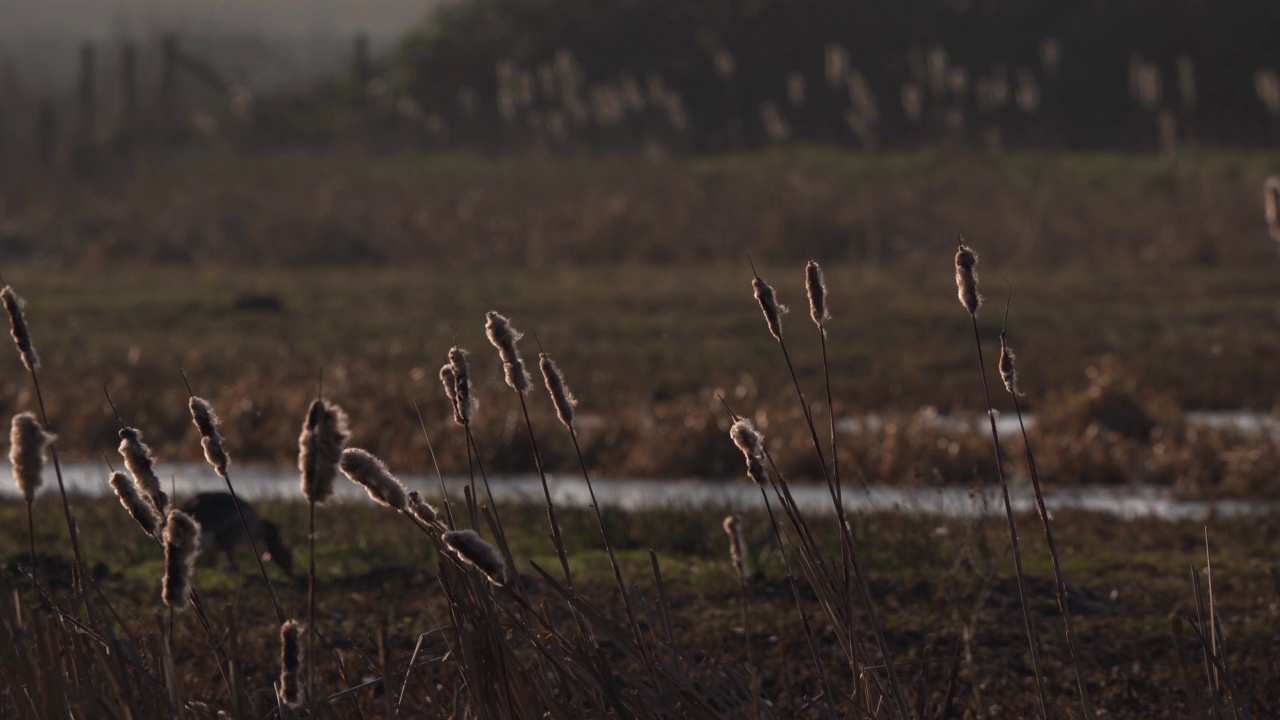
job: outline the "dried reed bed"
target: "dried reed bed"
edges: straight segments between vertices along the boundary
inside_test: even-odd
[[[312,403],[298,441],[310,537],[315,538],[315,502],[336,468],[365,489],[386,515],[373,523],[399,522],[418,531],[411,542],[435,564],[419,591],[437,593],[445,608],[407,656],[394,652],[384,620],[354,658],[316,629],[317,577],[314,563],[307,582],[308,646],[319,639],[327,652],[303,651],[300,624],[288,620],[231,484],[230,461],[211,403],[192,394],[187,403],[211,471],[224,480],[268,591],[275,621],[262,612],[211,618],[202,606],[193,569],[201,528],[180,510],[170,510],[163,534],[163,603],[174,610],[195,606],[194,621],[173,616],[156,630],[122,622],[110,595],[75,551],[71,595],[30,573],[34,598],[25,606],[10,592],[0,622],[15,642],[36,626],[37,658],[17,657],[0,665],[12,682],[0,700],[14,715],[85,712],[84,697],[95,697],[120,713],[145,717],[186,712],[199,716],[220,703],[254,717],[307,705],[309,714],[377,707],[387,717],[405,711],[472,717],[792,717],[947,717],[961,705],[988,708],[981,683],[970,680],[973,699],[958,700],[960,670],[989,639],[972,631],[990,590],[953,595],[951,623],[923,625],[900,616],[892,626],[865,552],[876,543],[856,530],[843,509],[835,446],[824,447],[784,330],[778,292],[754,271],[753,287],[770,335],[782,352],[799,405],[800,444],[809,443],[837,513],[813,519],[792,498],[790,473],[773,457],[773,441],[734,409],[741,399],[716,396],[730,425],[720,443],[741,453],[739,473],[761,493],[766,531],[748,541],[739,521],[724,524],[733,539],[733,570],[721,566],[730,591],[738,594],[746,663],[703,649],[692,652],[672,621],[673,608],[659,555],[650,549],[641,592],[634,564],[624,568],[615,550],[616,534],[597,505],[592,509],[601,540],[588,546],[607,557],[614,578],[611,591],[580,582],[546,474],[571,459],[544,457],[529,407],[536,394],[516,344],[521,336],[505,316],[490,311],[485,326],[524,424],[533,464],[542,479],[549,536],[515,554],[498,508],[476,494],[474,478],[461,499],[466,511],[445,521],[423,499],[396,479],[387,463],[365,449],[340,447],[348,435],[339,410]],[[1091,637],[1077,644],[1049,517],[1040,507],[1054,580],[1036,584],[1024,567],[983,358],[974,252],[961,245],[955,260],[958,296],[971,318],[983,380],[1013,559],[1013,575],[996,575],[990,557],[981,561],[985,572],[1008,580],[995,616],[1006,624],[1021,613],[1030,647],[1030,674],[1001,697],[1017,714],[1056,715],[1079,703],[1092,715],[1088,685],[1103,687],[1095,668],[1086,669]],[[1254,667],[1234,670],[1210,574],[1192,573],[1192,610],[1178,616],[1194,639],[1189,652],[1204,656],[1204,677],[1193,677],[1180,660],[1181,692],[1188,708],[1241,713],[1260,701]],[[765,685],[752,635],[768,615],[749,611],[755,602],[794,611],[789,682]],[[1065,661],[1044,662],[1032,598],[1056,599],[1065,621],[1067,652],[1075,672],[1078,697],[1047,689],[1059,684]],[[456,347],[443,378],[453,417],[465,431],[469,465],[489,488],[474,435],[471,372]],[[565,375],[544,351],[539,362],[548,393],[535,398],[568,432],[589,489],[592,471],[578,441],[575,404]],[[114,485],[136,522],[140,502],[156,511],[162,502],[151,493],[154,457],[123,429],[121,450],[135,476],[132,488],[119,475]],[[277,680],[263,684],[242,675],[246,646],[259,650],[263,634],[281,639]],[[222,687],[195,689],[180,665],[198,666],[190,636],[178,643],[177,627],[195,625]],[[804,275],[826,369],[826,287],[815,264]],[[744,563],[752,542],[774,558],[764,564],[776,580],[772,592],[790,600],[774,604]],[[913,654],[900,644],[913,632],[928,634],[941,628],[953,635],[945,650],[930,638]],[[1014,368],[1002,335],[1001,372],[1012,382]],[[64,492],[62,500],[73,544],[78,526]],[[1188,652],[1187,631],[1174,629],[1177,653]],[[552,550],[561,568],[554,575],[542,566]],[[378,598],[376,585],[361,583],[352,589]],[[1041,481],[1024,437],[1037,494]],[[330,593],[325,608],[338,612],[342,602]],[[354,663],[373,679],[353,681]],[[1206,567],[1212,562],[1207,530],[1203,545]],[[949,652],[950,664],[933,664],[937,652]],[[987,532],[981,552],[990,555],[992,538]],[[958,609],[975,604],[968,621]],[[19,352],[27,358],[15,320]]]

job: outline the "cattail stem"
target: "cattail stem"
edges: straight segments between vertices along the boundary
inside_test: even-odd
[[[215,469],[223,479],[233,502],[267,590],[279,625],[283,625],[287,619],[266,570],[238,496],[235,491],[226,466],[225,454],[221,452],[220,438],[216,444],[223,459],[221,465],[215,465]],[[216,421],[213,417],[211,408],[206,401],[191,394],[191,406],[195,409],[197,400],[204,405],[209,414],[206,419],[210,427],[205,429],[198,418],[196,423],[206,441],[217,436],[215,431],[211,434],[206,434],[205,430],[211,430]],[[213,460],[206,444],[206,457]]]
[[[315,643],[316,613],[316,574],[315,551],[315,518],[316,502],[312,499],[308,501],[309,507],[309,530],[308,534],[309,556],[308,598],[307,653],[306,696],[310,716],[315,717],[314,698],[314,685],[313,678],[316,666]]]
[[[34,531],[33,510],[33,501],[28,499],[26,503],[29,534],[29,545],[31,572],[31,579],[33,607],[38,603],[37,564],[36,548]]]
[[[554,506],[550,493],[542,458],[538,447],[528,411],[524,393],[517,390],[524,419],[536,466],[544,493],[552,535],[552,539],[560,561],[565,578],[567,587],[572,591],[573,587],[571,572],[562,540],[560,527],[556,518]]]
[[[1026,594],[1025,581],[1015,519],[1010,499],[1007,480],[1004,471],[1003,457],[990,392],[982,349],[981,337],[975,314],[972,310],[970,314],[975,338],[987,411],[993,443],[998,475],[1000,482],[1010,536],[1020,600],[1036,678],[1040,716],[1046,720],[1049,718],[1049,708],[1039,653],[1038,640],[1033,619]]]
[[[1025,426],[1019,400],[1016,393],[1012,393],[1016,412],[1024,444],[1026,460],[1037,505],[1037,512],[1044,528],[1048,548],[1055,576],[1058,603],[1064,622],[1064,630],[1081,698],[1084,714],[1087,720],[1093,720],[1096,716],[1093,708],[1082,668],[1074,630],[1073,618],[1068,603],[1068,589],[1063,575],[1048,513],[1046,509],[1038,471],[1035,461],[1032,448]]]
[[[56,439],[49,443],[50,457],[54,466],[61,501],[72,547],[75,563],[73,570],[74,584],[80,597],[88,608],[93,604],[85,587],[84,580],[87,567],[83,561],[76,524],[68,499],[57,450]],[[37,372],[33,367],[28,370],[32,378],[44,429],[48,432],[52,432]]]

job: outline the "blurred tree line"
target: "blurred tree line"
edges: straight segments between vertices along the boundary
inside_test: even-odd
[[[442,8],[427,25],[409,35],[387,65],[380,92],[399,116],[420,120],[423,133],[449,143],[517,145],[531,143],[596,146],[658,142],[685,151],[718,151],[791,140],[847,143],[874,149],[946,142],[988,147],[1171,149],[1184,144],[1244,145],[1273,144],[1280,136],[1280,4],[1272,0],[1125,0],[950,0],[465,0]]]

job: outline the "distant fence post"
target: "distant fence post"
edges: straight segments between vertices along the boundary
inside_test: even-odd
[[[93,144],[96,114],[94,86],[95,64],[95,53],[93,45],[87,41],[81,44],[79,51],[79,116],[81,140],[84,145],[89,146]]]
[[[159,92],[159,107],[161,135],[167,143],[172,141],[176,130],[177,102],[177,72],[178,44],[176,36],[168,34],[161,39],[161,59],[162,65]]]
[[[121,47],[120,70],[121,112],[117,134],[117,140],[125,151],[132,150],[136,130],[138,98],[137,87],[137,48],[131,41],[126,41]]]
[[[368,90],[372,74],[369,43],[368,36],[362,33],[355,37],[353,47],[353,53],[352,68],[357,88],[358,98],[363,103],[367,98]]]
[[[39,102],[35,132],[36,146],[39,152],[41,163],[47,168],[53,166],[56,159],[57,123],[55,108],[52,100],[45,98]]]

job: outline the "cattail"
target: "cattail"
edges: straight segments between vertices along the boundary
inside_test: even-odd
[[[577,400],[566,386],[562,373],[552,359],[545,353],[539,353],[539,365],[558,417],[567,428],[573,429],[574,410]]]
[[[746,546],[741,527],[741,518],[737,515],[728,515],[723,522],[723,528],[729,538],[730,557],[741,582],[746,583],[749,573],[745,554]]]
[[[1007,391],[1014,395],[1019,395],[1017,383],[1017,372],[1015,366],[1015,357],[1013,352],[1008,346],[1006,340],[1006,335],[1002,332],[1000,336],[1001,350],[999,361],[999,368],[1000,374]]]
[[[769,475],[763,460],[764,452],[762,435],[752,427],[749,421],[745,419],[740,419],[734,423],[730,430],[730,436],[739,449],[743,452],[746,461],[748,477],[758,485],[765,486],[769,481]]]
[[[1270,176],[1264,183],[1264,208],[1269,231],[1273,240],[1280,242],[1280,176]]]
[[[222,445],[222,438],[218,433],[216,427],[219,421],[210,404],[202,398],[193,395],[189,400],[189,405],[193,420],[202,437],[201,442],[206,460],[212,465],[220,476],[226,478],[229,459]]]
[[[195,560],[200,550],[200,525],[190,516],[178,509],[172,509],[169,514],[164,533],[165,571],[163,582],[162,599],[165,604],[175,609],[184,609],[188,603]]]
[[[768,283],[757,275],[752,282],[755,291],[755,295],[764,313],[770,332],[777,341],[782,342],[781,315],[787,312],[787,307],[778,303],[773,289]]]
[[[961,243],[955,256],[956,278],[959,300],[971,315],[975,316],[982,302],[982,298],[977,289],[977,275],[975,269],[977,262],[977,256],[972,249]]]
[[[295,620],[289,620],[281,625],[281,667],[279,692],[281,700],[290,707],[299,707],[302,703],[302,665],[303,661],[301,635],[303,626]]]
[[[338,405],[317,399],[311,405],[299,438],[299,468],[301,475],[300,484],[301,492],[310,503],[323,503],[331,497],[342,451],[350,435],[347,414]]]
[[[504,366],[506,383],[522,394],[527,393],[530,388],[530,378],[515,343],[523,336],[512,328],[508,319],[497,312],[491,311],[487,313],[486,333],[490,341],[498,350]]]
[[[439,514],[436,508],[425,501],[416,490],[408,492],[408,500],[407,505],[409,513],[421,523],[425,525],[432,525],[438,522]]]
[[[26,323],[23,312],[24,301],[14,292],[11,286],[6,286],[0,292],[0,299],[3,303],[11,321],[11,334],[19,351],[23,364],[29,371],[34,372],[40,368],[40,360],[34,348]]]
[[[109,482],[122,505],[130,515],[148,535],[155,537],[161,526],[161,518],[151,500],[141,495],[135,482],[122,472],[112,472]]]
[[[154,457],[149,447],[142,442],[142,435],[136,428],[124,427],[118,433],[121,440],[119,451],[129,472],[132,476],[138,490],[145,493],[147,500],[153,505],[158,521],[166,515],[168,508],[168,495],[163,491],[161,483],[154,470]]]
[[[439,371],[439,376],[447,397],[453,410],[454,420],[458,425],[465,425],[467,424],[460,411],[457,401],[457,384],[456,377],[451,364],[447,363]]]
[[[453,379],[454,392],[451,398],[455,405],[455,418],[460,424],[469,425],[474,415],[477,403],[472,391],[466,351],[455,346],[448,352],[449,367],[452,373]]]
[[[11,444],[9,457],[12,465],[12,470],[17,486],[27,502],[31,502],[42,483],[42,473],[46,445],[56,440],[55,436],[44,431],[36,417],[31,412],[23,412],[14,416],[12,420],[10,440]]]
[[[810,260],[806,266],[806,286],[810,307],[811,318],[821,330],[825,322],[830,317],[826,301],[827,292],[823,273],[821,267],[816,261]]]
[[[356,448],[348,448],[342,452],[339,465],[343,473],[352,481],[364,487],[371,498],[379,504],[403,511],[408,510],[406,490],[399,480],[394,477],[383,462],[368,451]]]
[[[501,556],[490,544],[486,542],[473,530],[446,531],[442,536],[444,542],[458,559],[478,569],[494,585],[500,586],[506,583],[506,565]]]

